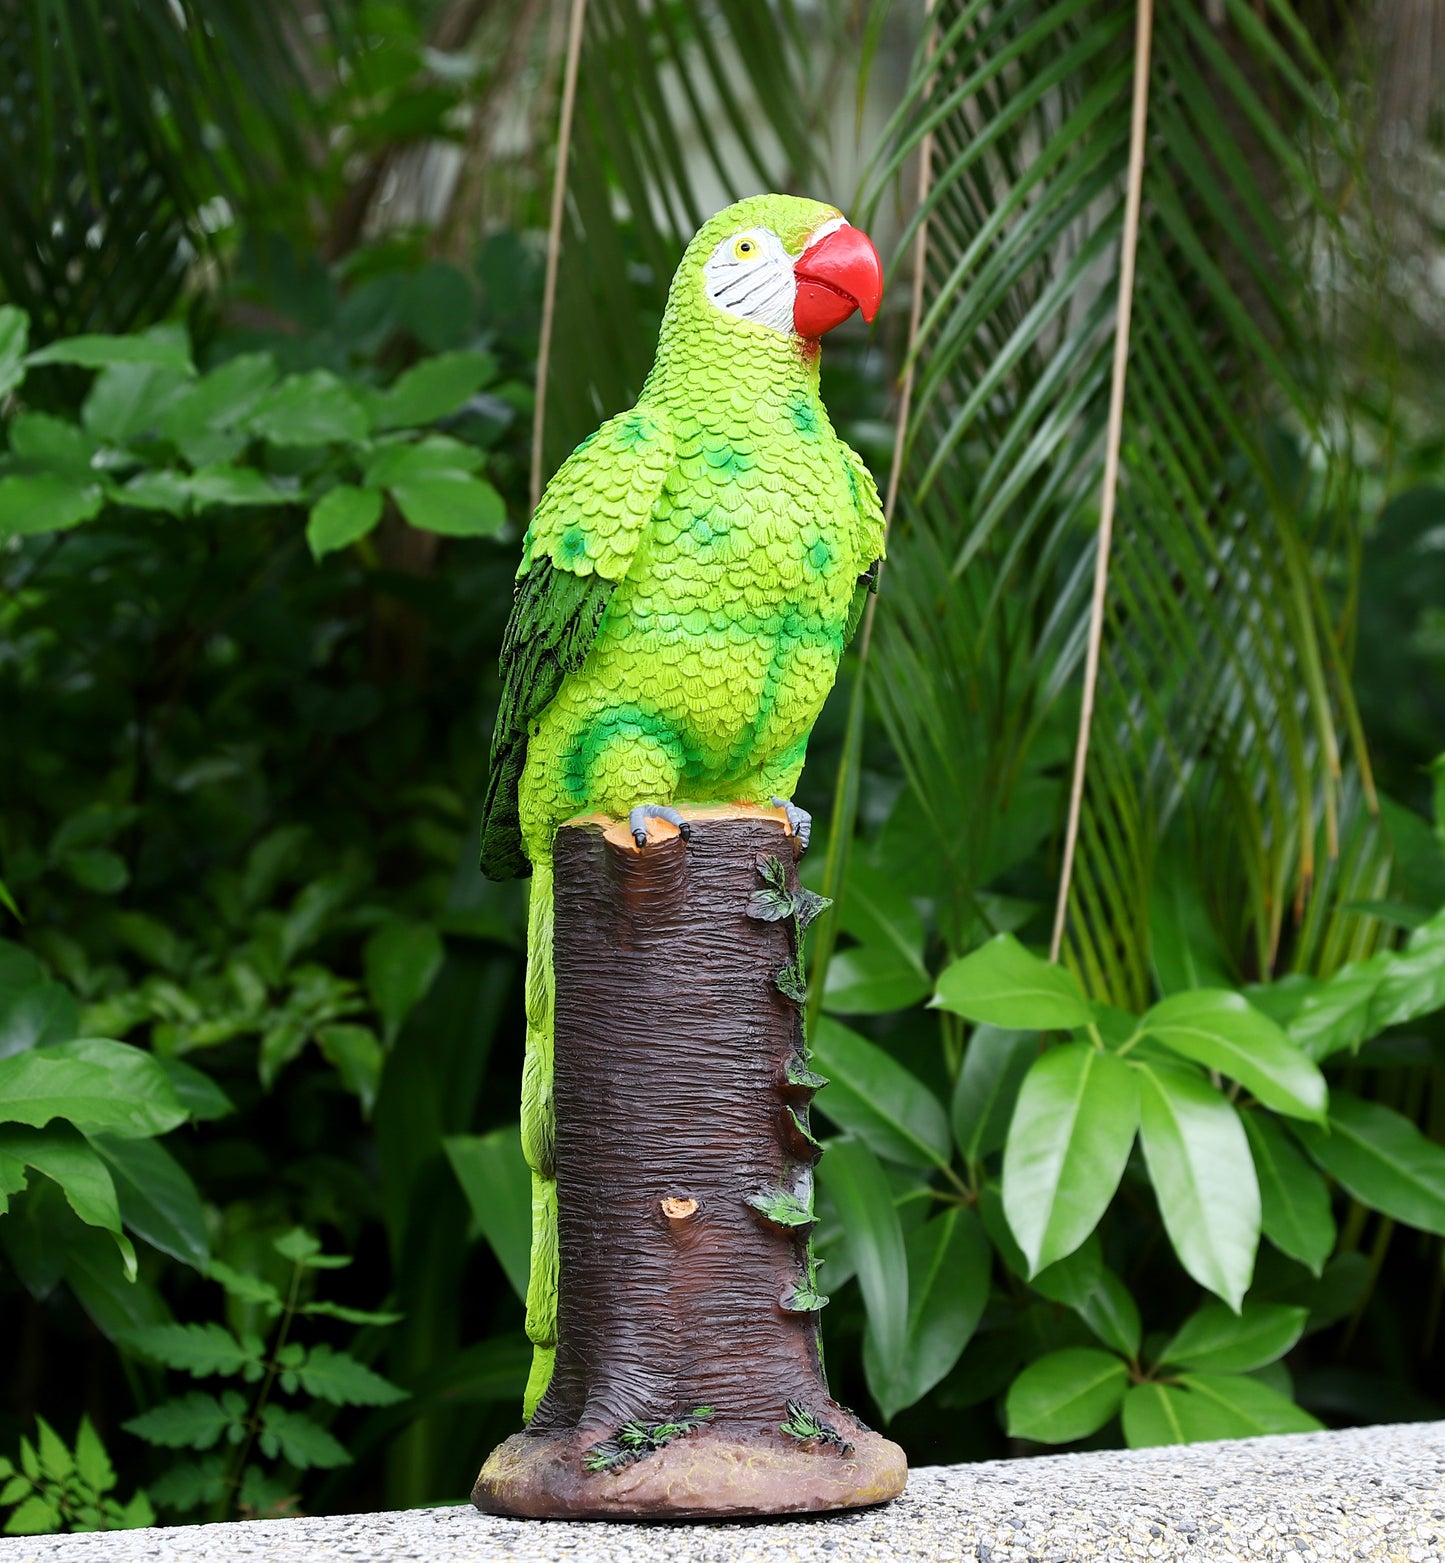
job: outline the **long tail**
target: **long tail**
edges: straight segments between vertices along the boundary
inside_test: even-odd
[[[530,1420],[552,1377],[557,1337],[558,1247],[557,1195],[554,1160],[555,1118],[553,1095],[553,870],[549,857],[535,863],[530,892],[525,1000],[527,1029],[522,1086],[521,1135],[524,1154],[532,1172],[532,1243],[525,1332],[535,1347],[524,1400],[524,1417]]]

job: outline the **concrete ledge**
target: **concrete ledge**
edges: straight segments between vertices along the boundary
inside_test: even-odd
[[[492,1560],[559,1563],[1096,1563],[1186,1559],[1194,1563],[1438,1563],[1445,1558],[1445,1423],[1405,1425],[1128,1452],[1105,1452],[916,1470],[903,1497],[883,1508],[780,1522],[645,1526],[505,1520],[482,1515],[467,1507],[0,1541],[0,1563],[246,1563],[488,1563]]]

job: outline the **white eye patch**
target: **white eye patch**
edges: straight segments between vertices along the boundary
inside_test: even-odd
[[[766,228],[753,228],[724,238],[703,266],[703,274],[708,299],[722,311],[787,334],[792,331],[796,287],[792,257],[788,255],[778,237]]]

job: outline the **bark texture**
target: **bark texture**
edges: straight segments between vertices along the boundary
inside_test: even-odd
[[[559,1334],[555,1376],[530,1425],[492,1454],[472,1495],[484,1510],[534,1515],[699,1517],[844,1507],[881,1501],[900,1492],[906,1472],[901,1449],[867,1430],[829,1397],[819,1354],[816,1292],[809,1243],[815,1146],[806,1105],[820,1083],[805,1067],[798,946],[816,900],[797,888],[794,844],[778,811],[735,809],[690,812],[691,841],[659,821],[643,851],[608,820],[577,820],[559,831],[555,847],[555,1078],[560,1251]]]

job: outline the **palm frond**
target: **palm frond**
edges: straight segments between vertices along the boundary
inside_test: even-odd
[[[7,0],[0,25],[0,131],[7,153],[0,161],[0,213],[19,242],[5,247],[0,290],[30,312],[38,339],[90,329],[122,330],[166,313],[190,259],[216,224],[218,196],[239,207],[264,198],[273,208],[287,172],[305,165],[311,80],[320,63],[307,20],[327,21],[334,42],[350,37],[342,11],[293,4],[254,6],[239,0],[179,0],[157,5],[137,0]]]
[[[1211,810],[1211,852],[1252,864],[1229,920],[1244,973],[1273,971],[1320,876],[1316,851],[1337,852],[1345,754],[1368,806],[1368,770],[1347,680],[1348,611],[1327,598],[1322,556],[1354,531],[1349,455],[1311,314],[1311,247],[1335,218],[1309,149],[1329,146],[1335,168],[1353,167],[1354,149],[1320,106],[1330,72],[1288,0],[1263,8],[1228,0],[1218,27],[1192,6],[1159,8],[1114,549],[1095,727],[1069,911],[1068,954],[1099,996],[1134,1004],[1148,997],[1147,908],[1157,840],[1179,811]],[[923,809],[954,824],[966,886],[986,885],[987,846],[1029,781],[1058,780],[1059,737],[1072,721],[1093,568],[1128,149],[1133,10],[1074,0],[957,0],[939,7],[932,65],[921,59],[871,189],[876,202],[928,130],[935,136],[928,233],[925,315],[912,347],[919,383],[906,437],[899,530],[878,626],[877,703]]]
[[[569,175],[548,402],[543,465],[548,471],[603,417],[635,400],[651,360],[662,303],[682,245],[715,207],[758,190],[794,188],[816,170],[818,149],[811,134],[822,67],[816,50],[802,34],[791,0],[740,0],[720,8],[698,0],[589,0]]]

